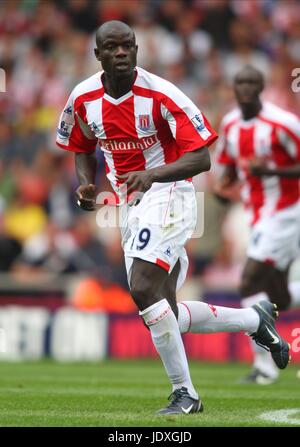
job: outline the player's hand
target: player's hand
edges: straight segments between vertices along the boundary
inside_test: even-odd
[[[145,192],[151,188],[153,181],[153,175],[151,171],[145,171],[135,171],[120,175],[116,175],[117,180],[122,183],[122,186],[128,197],[132,192]]]
[[[75,193],[75,196],[79,207],[86,211],[94,211],[96,208],[96,185],[92,184],[88,184],[90,185],[80,185],[77,189]]]
[[[227,203],[232,201],[236,201],[240,200],[240,182],[229,177],[225,176],[214,185],[213,191],[217,198],[223,203]]]
[[[235,185],[236,181],[232,179],[229,175],[225,175],[215,183],[214,188],[214,193],[220,197],[222,197],[226,199],[231,199],[232,187]]]
[[[219,193],[221,194],[223,190],[231,186],[234,182],[230,176],[224,176],[216,183],[214,188],[215,192]]]
[[[256,157],[249,161],[249,171],[251,175],[256,176],[260,176],[267,175],[269,172],[269,170],[264,159]]]

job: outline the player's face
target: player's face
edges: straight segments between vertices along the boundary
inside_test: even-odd
[[[103,70],[110,76],[114,78],[126,78],[130,76],[136,65],[137,47],[135,43],[135,39],[133,33],[118,31],[114,31],[113,33],[109,33],[103,37],[98,48],[95,52],[97,59],[101,61]]]
[[[240,105],[244,105],[256,103],[258,99],[263,87],[262,83],[261,78],[254,73],[250,72],[245,72],[237,75],[235,79],[234,86],[234,90],[237,101]]]

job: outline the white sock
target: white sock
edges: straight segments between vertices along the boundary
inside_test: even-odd
[[[300,307],[300,281],[295,281],[288,284],[288,288],[291,295],[291,303],[290,308],[295,308]]]
[[[193,386],[191,381],[187,359],[183,343],[176,318],[167,300],[163,299],[147,308],[139,313],[143,318],[150,330],[153,342],[161,358],[171,383],[173,387],[173,391],[183,386],[187,388],[191,396],[197,399],[198,395]]]
[[[250,344],[254,357],[253,367],[258,369],[265,374],[275,379],[279,376],[279,371],[274,362],[270,353],[258,345],[256,344],[254,340],[250,340]],[[264,292],[260,292],[256,294],[242,299],[241,302],[242,307],[246,307],[251,306],[257,303],[262,300],[269,300],[268,295]]]
[[[257,312],[253,309],[237,309],[210,305],[206,303],[194,301],[185,301],[178,304],[178,324],[181,333],[189,332],[196,333],[236,332],[241,331],[252,333],[257,330],[259,323],[259,317]]]

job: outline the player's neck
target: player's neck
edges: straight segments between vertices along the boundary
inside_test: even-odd
[[[260,100],[259,100],[256,102],[251,104],[241,105],[240,108],[241,106],[242,115],[244,120],[249,120],[257,116],[259,113],[262,107]]]
[[[105,90],[106,93],[110,96],[116,99],[120,98],[121,97],[130,91],[134,83],[136,76],[135,72],[131,72],[133,73],[128,77],[122,79],[114,78],[111,77],[105,73],[103,76],[103,83]]]

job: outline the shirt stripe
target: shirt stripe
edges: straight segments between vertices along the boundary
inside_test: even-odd
[[[216,156],[217,162],[224,164],[232,164],[236,166],[238,175],[241,182],[241,197],[246,207],[252,211],[252,224],[262,217],[272,215],[278,211],[294,204],[299,200],[299,179],[286,178],[277,176],[251,176],[248,168],[249,162],[254,156],[263,160],[269,168],[287,167],[300,162],[300,121],[296,116],[270,103],[263,103],[263,107],[258,116],[246,121],[242,119],[241,112],[236,109],[223,117],[221,128],[221,133]]]
[[[241,162],[243,167],[241,168],[243,169],[249,185],[250,194],[248,206],[252,210],[253,214],[252,223],[254,224],[258,219],[260,215],[260,209],[264,203],[264,199],[262,183],[260,177],[250,176],[249,169],[248,160],[255,156],[254,141],[254,126],[244,128],[240,128],[239,142]]]

